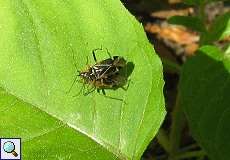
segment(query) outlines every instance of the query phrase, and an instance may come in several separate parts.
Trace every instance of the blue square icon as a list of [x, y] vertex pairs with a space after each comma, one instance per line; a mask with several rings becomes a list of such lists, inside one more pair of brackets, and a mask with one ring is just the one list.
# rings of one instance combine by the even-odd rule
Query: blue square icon
[[0, 138], [1, 152], [0, 156], [0, 160], [21, 160], [21, 139], [19, 138]]

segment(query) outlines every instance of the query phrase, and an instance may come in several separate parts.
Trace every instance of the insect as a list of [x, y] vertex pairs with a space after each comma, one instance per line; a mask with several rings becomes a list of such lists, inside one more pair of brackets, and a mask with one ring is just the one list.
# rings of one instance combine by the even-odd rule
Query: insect
[[118, 56], [114, 56], [112, 57], [108, 51], [108, 49], [106, 49], [109, 56], [110, 57], [106, 59], [98, 62], [96, 56], [96, 51], [98, 50], [102, 50], [102, 46], [101, 48], [95, 49], [92, 52], [92, 53], [95, 63], [94, 65], [88, 65], [88, 57], [87, 60], [87, 67], [85, 70], [81, 71], [78, 70], [78, 75], [76, 76], [74, 81], [70, 89], [71, 91], [71, 89], [76, 81], [77, 81], [77, 77], [80, 77], [81, 81], [83, 84], [83, 86], [79, 93], [82, 92], [82, 88], [84, 90], [86, 85], [92, 87], [83, 95], [87, 95], [97, 89], [97, 91], [102, 90], [102, 91], [105, 96], [105, 92], [104, 89], [122, 87], [122, 86], [126, 80], [126, 78], [119, 73], [126, 65], [127, 64], [126, 60], [122, 57]]

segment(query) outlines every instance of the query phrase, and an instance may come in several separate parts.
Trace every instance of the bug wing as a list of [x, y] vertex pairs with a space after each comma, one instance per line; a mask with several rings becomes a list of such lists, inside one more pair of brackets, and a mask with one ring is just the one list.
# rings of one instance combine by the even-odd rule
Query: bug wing
[[113, 64], [114, 60], [110, 58], [109, 58], [107, 59], [106, 59], [97, 63], [93, 66], [93, 69], [98, 78], [100, 77], [100, 78], [104, 77], [104, 78], [111, 74], [115, 74], [113, 73], [116, 72], [117, 69], [113, 66]]

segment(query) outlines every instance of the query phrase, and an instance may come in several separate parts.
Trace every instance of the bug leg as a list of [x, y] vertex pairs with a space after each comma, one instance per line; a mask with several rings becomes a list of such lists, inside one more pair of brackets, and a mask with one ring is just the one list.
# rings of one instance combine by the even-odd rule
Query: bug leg
[[96, 49], [95, 48], [92, 52], [93, 56], [95, 62], [97, 62], [97, 60], [95, 54]]
[[104, 95], [98, 94], [105, 97], [106, 98], [112, 99], [115, 100], [121, 101], [126, 104], [126, 103], [123, 99], [119, 98], [117, 98], [109, 96], [102, 94]]
[[97, 62], [96, 55], [96, 51], [98, 50], [102, 50], [102, 45], [101, 48], [97, 48], [92, 50], [93, 57], [95, 62]]
[[84, 96], [86, 96], [91, 93], [95, 91], [96, 89], [96, 87], [93, 87], [90, 89], [85, 93], [84, 92]]
[[[88, 86], [86, 87], [84, 87], [83, 94], [85, 96], [89, 94], [89, 88], [88, 90], [89, 85], [88, 84], [84, 84]], [[85, 92], [85, 88], [87, 88], [86, 90]]]
[[106, 95], [105, 90], [103, 88], [102, 91], [103, 95]]
[[126, 87], [122, 86], [120, 87], [124, 90], [127, 91], [129, 87], [130, 83], [130, 79], [129, 78], [128, 83]]
[[66, 93], [66, 94], [70, 93], [70, 92], [72, 89], [74, 85], [78, 80], [76, 79], [79, 77], [75, 76], [74, 80], [71, 85], [69, 89]]
[[83, 84], [79, 92], [75, 95], [72, 97], [76, 97], [79, 96], [82, 92], [83, 91], [85, 90], [85, 84]]
[[108, 52], [108, 48], [106, 48], [107, 53], [112, 60], [112, 57], [109, 51]]
[[88, 93], [87, 95], [95, 91], [96, 88], [94, 86]]
[[95, 62], [97, 62], [97, 60], [95, 54], [95, 49], [93, 52], [93, 57]]

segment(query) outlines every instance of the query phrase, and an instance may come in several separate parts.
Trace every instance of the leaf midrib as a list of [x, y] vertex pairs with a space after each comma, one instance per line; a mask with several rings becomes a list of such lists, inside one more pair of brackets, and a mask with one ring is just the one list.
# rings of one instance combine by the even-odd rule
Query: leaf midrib
[[21, 96], [17, 96], [13, 93], [5, 91], [7, 90], [2, 86], [0, 86], [5, 92], [6, 93], [10, 96], [16, 97], [15, 98], [19, 101], [21, 101], [28, 104], [37, 109], [41, 112], [46, 114], [48, 115], [57, 121], [60, 122], [58, 127], [56, 127], [48, 131], [28, 139], [25, 141], [22, 142], [28, 142], [38, 137], [41, 137], [53, 132], [54, 132], [62, 127], [66, 126], [88, 137], [94, 141], [99, 145], [106, 149], [106, 150], [114, 155], [115, 155], [120, 159], [124, 159], [124, 157], [128, 157], [128, 156], [118, 151], [111, 145], [102, 140], [98, 139], [96, 138], [98, 137], [94, 137], [83, 131], [79, 128], [75, 126], [68, 123], [64, 123], [64, 121], [58, 117], [56, 117], [48, 112], [43, 110], [39, 107], [38, 107], [30, 102], [28, 102], [22, 98], [19, 97]]

